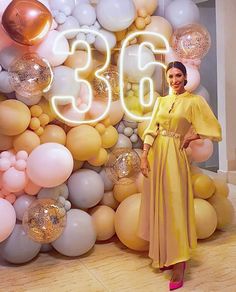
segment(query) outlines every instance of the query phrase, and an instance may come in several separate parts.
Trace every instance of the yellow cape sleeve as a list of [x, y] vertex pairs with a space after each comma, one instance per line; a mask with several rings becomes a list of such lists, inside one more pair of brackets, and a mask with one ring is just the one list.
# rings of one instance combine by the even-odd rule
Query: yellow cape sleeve
[[194, 128], [197, 134], [198, 133], [199, 134], [201, 138], [208, 138], [214, 141], [221, 141], [222, 139], [222, 134], [221, 127], [218, 121], [207, 102], [206, 101], [202, 96], [195, 96], [195, 102], [193, 103], [192, 110], [192, 118], [191, 116], [192, 121], [191, 121]]

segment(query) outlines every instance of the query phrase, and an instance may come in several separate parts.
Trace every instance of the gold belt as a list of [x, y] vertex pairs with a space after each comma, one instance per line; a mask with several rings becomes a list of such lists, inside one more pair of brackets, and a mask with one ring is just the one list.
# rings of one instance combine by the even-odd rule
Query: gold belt
[[159, 131], [158, 129], [157, 134], [163, 135], [161, 136], [166, 136], [170, 137], [179, 138], [181, 137], [181, 135], [175, 132], [168, 131], [164, 129], [160, 130]]

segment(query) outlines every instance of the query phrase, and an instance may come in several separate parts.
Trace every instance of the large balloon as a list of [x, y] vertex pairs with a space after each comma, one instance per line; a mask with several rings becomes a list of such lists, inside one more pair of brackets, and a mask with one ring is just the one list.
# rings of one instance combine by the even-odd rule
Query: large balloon
[[[151, 23], [148, 25], [146, 27], [144, 31], [149, 32], [159, 33], [169, 41], [171, 37], [172, 33], [172, 28], [170, 23], [164, 18], [160, 16], [151, 16]], [[164, 42], [161, 38], [154, 36], [143, 35], [139, 38], [140, 42], [142, 42], [146, 41], [151, 43], [157, 48], [166, 48], [166, 46]]]
[[78, 5], [76, 5], [76, 6], [72, 13], [72, 14], [78, 21], [81, 26], [84, 25], [90, 26], [94, 24], [96, 20], [96, 15], [95, 8], [91, 5], [86, 3], [82, 3]]
[[72, 172], [73, 168], [73, 159], [71, 154], [67, 148], [60, 144], [54, 143], [46, 143], [39, 146], [32, 151], [28, 158], [27, 163], [27, 173], [30, 179], [36, 184], [43, 187], [54, 187], [59, 185], [66, 181]]
[[23, 216], [22, 224], [28, 236], [32, 239], [37, 242], [44, 243], [49, 243], [57, 239], [62, 233], [66, 224], [66, 211], [62, 204], [58, 201], [48, 198], [40, 199], [34, 201], [25, 212]]
[[190, 24], [175, 30], [172, 36], [172, 47], [176, 53], [178, 57], [186, 59], [200, 59], [204, 57], [207, 53], [211, 45], [211, 38], [209, 33], [207, 29], [203, 26], [199, 24]]
[[196, 228], [197, 236], [199, 239], [203, 239], [207, 238], [212, 235], [216, 228], [217, 222], [217, 218], [216, 213], [214, 209], [211, 205], [210, 203], [205, 200], [198, 198], [200, 199], [194, 199], [194, 206], [195, 214]]
[[194, 91], [199, 85], [200, 83], [200, 74], [197, 68], [186, 64], [185, 65], [187, 72], [187, 84], [185, 85], [185, 89], [190, 92]]
[[124, 53], [124, 57], [123, 60], [119, 59], [119, 65], [120, 67], [120, 62], [123, 62], [123, 68], [124, 76], [129, 82], [138, 83], [139, 83], [140, 79], [144, 77], [151, 77], [155, 70], [155, 66], [152, 65], [147, 68], [144, 70], [140, 70], [138, 65], [139, 63], [138, 61], [140, 57], [142, 61], [141, 63], [142, 67], [150, 63], [155, 62], [155, 58], [153, 53], [149, 48], [145, 47], [144, 46], [139, 56], [139, 45], [131, 45], [126, 48]]
[[15, 100], [5, 100], [0, 103], [0, 134], [12, 136], [20, 134], [26, 130], [29, 125], [31, 117], [30, 111], [26, 105], [19, 101]]
[[96, 233], [94, 225], [91, 216], [87, 213], [81, 210], [77, 209], [72, 209], [67, 212], [67, 223], [65, 228], [61, 236], [56, 240], [52, 244], [55, 249], [60, 253], [67, 256], [79, 256], [85, 253], [91, 249], [94, 245], [96, 240]]
[[64, 63], [64, 62], [67, 58], [69, 54], [69, 44], [67, 40], [64, 35], [61, 35], [61, 33], [55, 30], [51, 30], [45, 38], [43, 42], [38, 45], [34, 46], [33, 46], [29, 49], [33, 52], [35, 52], [39, 55], [44, 58], [49, 62], [51, 66], [58, 66]]
[[13, 144], [14, 148], [16, 151], [25, 150], [28, 154], [32, 152], [36, 147], [40, 145], [40, 139], [37, 134], [30, 130], [26, 130], [21, 134], [15, 137], [14, 136]]
[[36, 257], [40, 250], [41, 246], [42, 245], [32, 240], [28, 237], [21, 224], [16, 224], [12, 233], [5, 241], [0, 244], [0, 252], [2, 257], [7, 261], [11, 263], [18, 264], [22, 264], [27, 262]]
[[104, 192], [104, 184], [102, 179], [100, 175], [94, 171], [86, 169], [83, 169], [73, 173], [70, 177], [68, 181], [69, 195], [69, 199], [74, 206], [84, 209], [92, 207], [99, 203], [103, 196]]
[[202, 162], [206, 161], [212, 156], [213, 152], [213, 144], [211, 140], [209, 139], [200, 139], [190, 142], [189, 146], [191, 149], [191, 159], [196, 162]]
[[199, 9], [197, 5], [191, 0], [175, 0], [169, 4], [166, 8], [165, 14], [165, 18], [170, 22], [174, 29], [181, 27], [188, 24], [197, 23], [199, 20]]
[[127, 198], [121, 203], [117, 209], [115, 216], [115, 227], [116, 233], [121, 242], [129, 248], [135, 250], [139, 251], [143, 251], [148, 250], [148, 242], [142, 239], [137, 235], [138, 227], [139, 213], [141, 201], [141, 194], [135, 194]]
[[97, 17], [100, 24], [106, 29], [110, 31], [119, 31], [123, 30], [127, 28], [131, 25], [135, 18], [136, 13], [134, 4], [132, 0], [100, 0], [96, 7]]
[[0, 223], [1, 221], [0, 228], [0, 242], [4, 241], [12, 232], [14, 228], [16, 220], [16, 215], [15, 211], [13, 207], [7, 200], [0, 198]]
[[53, 75], [52, 77], [52, 72], [47, 62], [39, 57], [36, 53], [27, 53], [17, 59], [11, 64], [9, 68], [10, 78], [10, 82], [13, 88], [19, 95], [30, 98], [31, 96], [40, 95], [46, 90], [47, 90], [50, 85], [52, 81]]
[[34, 0], [18, 0], [16, 1], [12, 1], [3, 14], [2, 18], [2, 22], [3, 26], [13, 40], [25, 45], [33, 45], [41, 42], [50, 29], [52, 21], [52, 16], [50, 12], [43, 4], [38, 1]]

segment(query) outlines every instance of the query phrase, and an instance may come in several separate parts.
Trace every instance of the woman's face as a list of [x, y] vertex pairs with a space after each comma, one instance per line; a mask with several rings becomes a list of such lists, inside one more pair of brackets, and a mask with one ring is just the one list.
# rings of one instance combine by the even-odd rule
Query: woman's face
[[172, 68], [168, 70], [167, 75], [167, 81], [168, 83], [171, 87], [175, 93], [183, 93], [185, 91], [184, 86], [185, 86], [184, 83], [186, 79], [186, 77], [183, 73], [182, 71], [177, 68]]

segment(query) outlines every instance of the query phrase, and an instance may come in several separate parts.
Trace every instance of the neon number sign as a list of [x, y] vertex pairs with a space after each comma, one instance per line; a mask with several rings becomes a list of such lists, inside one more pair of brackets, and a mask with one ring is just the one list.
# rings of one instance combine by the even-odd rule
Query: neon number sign
[[[83, 109], [79, 109], [76, 104], [76, 100], [74, 96], [53, 96], [51, 100], [52, 107], [57, 115], [66, 122], [77, 124], [93, 123], [103, 119], [107, 116], [112, 102], [112, 90], [109, 81], [100, 74], [109, 66], [110, 62], [111, 54], [108, 42], [104, 36], [99, 31], [95, 31], [88, 29], [71, 29], [61, 32], [55, 42], [53, 48], [54, 54], [64, 54], [68, 52], [58, 51], [57, 44], [61, 37], [68, 33], [75, 32], [90, 33], [94, 34], [98, 37], [101, 37], [104, 42], [106, 50], [106, 59], [103, 66], [95, 72], [95, 76], [105, 82], [107, 89], [107, 102], [105, 110], [100, 116], [95, 119], [89, 120], [73, 120], [67, 118], [61, 114], [58, 108], [58, 104], [66, 103], [70, 103], [75, 111], [79, 114], [87, 113], [91, 108], [94, 96], [91, 84], [86, 80], [79, 78], [79, 72], [87, 69], [91, 62], [91, 47], [85, 40], [75, 40], [68, 55], [73, 55], [78, 44], [82, 44], [86, 47], [88, 55], [87, 63], [84, 67], [75, 69], [74, 77], [77, 82], [84, 83], [87, 87], [89, 93], [87, 106]], [[134, 38], [143, 35], [151, 36], [162, 40], [165, 45], [165, 49], [156, 49], [152, 43], [148, 42], [144, 42], [139, 45], [138, 52], [138, 69], [141, 71], [145, 70], [150, 66], [155, 66], [157, 65], [166, 68], [165, 64], [157, 61], [142, 65], [142, 51], [144, 46], [149, 47], [154, 54], [166, 54], [170, 48], [168, 41], [164, 36], [158, 33], [142, 31], [130, 34], [124, 41], [121, 49], [119, 67], [119, 76], [120, 98], [123, 107], [126, 114], [132, 118], [132, 119], [142, 121], [151, 119], [148, 117], [140, 117], [130, 112], [125, 103], [124, 90], [124, 57], [125, 51], [130, 41]], [[139, 82], [139, 102], [144, 107], [148, 107], [152, 104], [154, 99], [153, 80], [149, 77], [143, 77]], [[144, 97], [144, 86], [145, 82], [149, 82], [150, 94], [149, 102], [145, 102]]]

